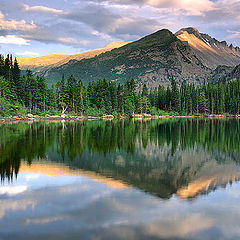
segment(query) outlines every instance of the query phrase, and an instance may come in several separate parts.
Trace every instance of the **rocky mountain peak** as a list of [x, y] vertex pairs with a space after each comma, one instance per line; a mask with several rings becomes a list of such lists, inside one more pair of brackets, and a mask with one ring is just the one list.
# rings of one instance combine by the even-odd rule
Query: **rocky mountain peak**
[[185, 32], [189, 34], [193, 34], [197, 37], [201, 37], [201, 34], [200, 33], [196, 28], [192, 27], [186, 27], [188, 28], [183, 28], [178, 31], [178, 33], [177, 31], [175, 35], [177, 36], [183, 34]]
[[172, 32], [167, 29], [164, 29], [160, 30], [149, 35], [142, 38], [135, 42], [140, 42], [142, 43], [150, 41], [150, 42], [157, 41], [162, 41], [166, 40], [166, 41], [170, 39], [176, 39], [176, 37]]
[[202, 62], [206, 66], [212, 69], [216, 68], [219, 64], [220, 65], [234, 66], [240, 63], [240, 53], [239, 48], [234, 47], [232, 44], [229, 47], [226, 41], [221, 41], [221, 42], [205, 33], [200, 33], [197, 29], [192, 27], [187, 27], [189, 28], [184, 28], [178, 31], [175, 35], [182, 41], [187, 42], [191, 46], [195, 53]]

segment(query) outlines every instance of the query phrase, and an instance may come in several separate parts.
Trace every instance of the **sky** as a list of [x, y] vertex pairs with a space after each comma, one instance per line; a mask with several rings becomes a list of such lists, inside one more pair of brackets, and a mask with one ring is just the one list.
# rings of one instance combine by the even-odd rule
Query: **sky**
[[19, 57], [33, 57], [51, 54], [75, 54], [102, 47], [111, 42], [120, 41], [133, 41], [161, 29], [166, 28], [174, 33], [182, 28], [191, 26], [196, 28], [203, 33], [207, 33], [211, 36], [221, 41], [225, 40], [235, 46], [240, 46], [240, 0], [50, 0], [0, 0], [0, 53], [5, 55], [9, 53]]

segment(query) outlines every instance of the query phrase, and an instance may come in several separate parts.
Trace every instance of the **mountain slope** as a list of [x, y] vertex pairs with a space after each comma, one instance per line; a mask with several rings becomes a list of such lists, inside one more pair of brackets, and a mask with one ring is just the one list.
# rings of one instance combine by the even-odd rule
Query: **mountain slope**
[[216, 68], [216, 69], [212, 71], [210, 75], [210, 79], [208, 79], [214, 82], [216, 82], [225, 80], [229, 81], [234, 80], [240, 80], [240, 65], [238, 65], [234, 67], [228, 66], [223, 66], [221, 65]]
[[106, 79], [114, 81], [123, 82], [134, 77], [139, 83], [145, 83], [149, 86], [153, 87], [161, 84], [166, 85], [170, 84], [170, 80], [173, 76], [178, 82], [186, 81], [198, 84], [204, 81], [210, 72], [210, 69], [204, 66], [204, 65], [189, 45], [178, 39], [173, 33], [166, 29], [163, 29], [145, 37], [137, 41], [131, 43], [124, 46], [99, 55], [93, 58], [88, 59], [84, 59], [80, 61], [72, 60], [65, 64], [51, 69], [43, 74], [49, 81], [58, 81], [64, 72], [66, 77], [72, 74], [76, 77], [82, 79], [86, 85], [90, 79], [94, 81], [105, 77]]
[[240, 64], [238, 65], [230, 72], [229, 77], [231, 79], [240, 79]]
[[119, 48], [131, 42], [126, 42], [120, 41], [118, 42], [114, 42], [109, 44], [102, 48], [96, 49], [86, 52], [74, 55], [53, 54], [38, 57], [30, 58], [17, 58], [20, 68], [24, 70], [29, 69], [34, 70], [39, 68], [44, 70], [44, 68], [52, 66], [59, 66], [64, 64], [71, 60], [80, 60], [86, 58], [91, 58], [95, 56], [105, 52], [110, 51], [115, 48]]
[[228, 46], [225, 41], [220, 42], [214, 38], [211, 37], [207, 34], [200, 33], [197, 29], [190, 27], [188, 28], [184, 28], [180, 30], [175, 34], [180, 40], [188, 43], [192, 48], [196, 54], [203, 63], [206, 66], [213, 69], [220, 65], [234, 66], [240, 63], [240, 47], [233, 47], [233, 45]]

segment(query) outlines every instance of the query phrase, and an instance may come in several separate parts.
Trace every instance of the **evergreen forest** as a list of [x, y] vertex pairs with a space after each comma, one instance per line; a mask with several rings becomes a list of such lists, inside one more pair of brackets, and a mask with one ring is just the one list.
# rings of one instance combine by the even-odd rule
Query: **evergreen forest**
[[154, 89], [148, 89], [145, 83], [140, 87], [133, 79], [129, 79], [123, 84], [118, 84], [115, 82], [104, 79], [89, 82], [88, 86], [84, 86], [81, 79], [77, 79], [72, 75], [66, 79], [62, 76], [55, 86], [48, 86], [45, 79], [39, 76], [35, 77], [29, 69], [22, 76], [17, 60], [10, 55], [6, 57], [0, 55], [0, 116], [24, 116], [28, 113], [39, 115], [56, 115], [65, 112], [70, 115], [99, 116], [110, 114], [116, 116], [131, 116], [135, 114], [145, 113], [153, 115], [208, 115], [213, 114], [236, 115], [240, 115], [240, 80], [213, 82], [208, 82], [200, 86], [197, 86], [184, 82], [179, 86], [174, 79], [171, 79], [171, 85], [166, 88], [160, 85]]

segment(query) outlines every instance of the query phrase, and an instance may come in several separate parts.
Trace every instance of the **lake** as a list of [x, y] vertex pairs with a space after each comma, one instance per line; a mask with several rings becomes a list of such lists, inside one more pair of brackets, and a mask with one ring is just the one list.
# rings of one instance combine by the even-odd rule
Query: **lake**
[[240, 119], [180, 119], [174, 118], [143, 121], [125, 120], [69, 122], [44, 122], [8, 124], [0, 125], [0, 173], [1, 177], [0, 194], [0, 240], [70, 239], [123, 239], [200, 240], [235, 240], [240, 238]]

